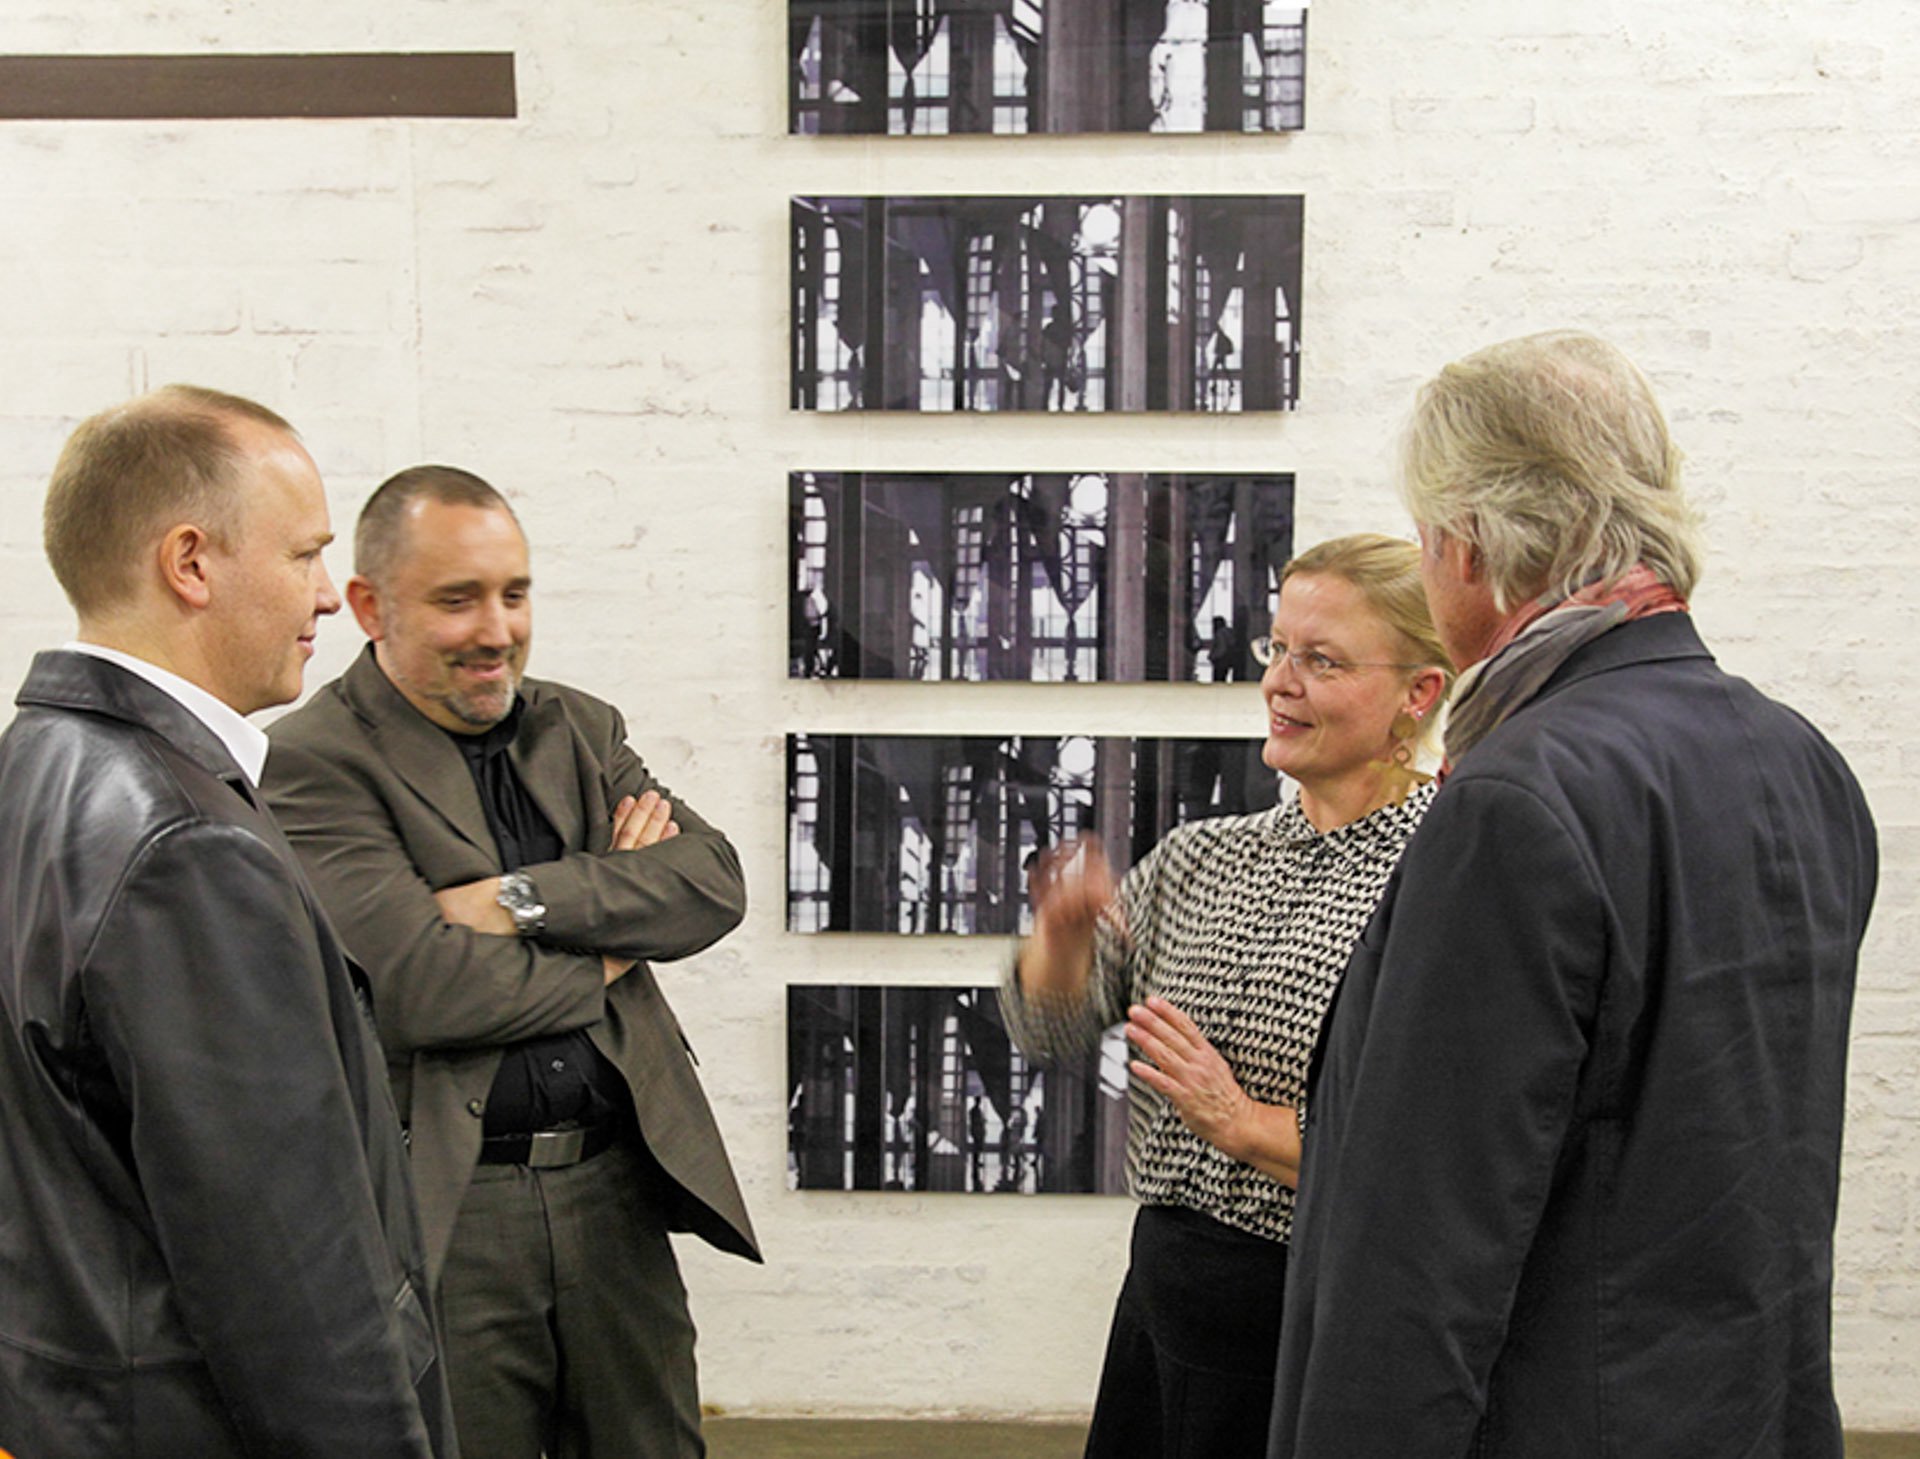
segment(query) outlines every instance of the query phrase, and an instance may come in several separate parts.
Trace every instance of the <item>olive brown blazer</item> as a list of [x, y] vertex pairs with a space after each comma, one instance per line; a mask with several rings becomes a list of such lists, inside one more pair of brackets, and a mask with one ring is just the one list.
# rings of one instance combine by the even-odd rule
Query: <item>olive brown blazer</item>
[[[627, 744], [619, 711], [579, 691], [530, 679], [522, 684], [526, 710], [510, 754], [527, 789], [569, 849], [560, 860], [527, 867], [548, 909], [547, 928], [537, 941], [483, 934], [443, 921], [432, 893], [503, 871], [475, 785], [457, 745], [394, 689], [369, 647], [347, 672], [273, 727], [263, 790], [354, 957], [368, 969], [397, 1108], [408, 1129], [431, 1280], [438, 1282], [457, 1213], [480, 1154], [484, 1110], [505, 1044], [585, 1028], [596, 1047], [624, 1075], [646, 1143], [675, 1184], [670, 1219], [721, 1249], [759, 1260], [756, 1240], [687, 1042], [649, 964], [698, 953], [739, 924], [746, 900], [738, 858], [728, 839], [657, 782]], [[609, 852], [613, 806], [650, 788], [672, 802], [680, 835], [638, 851]], [[638, 959], [631, 972], [607, 987], [601, 954]]]

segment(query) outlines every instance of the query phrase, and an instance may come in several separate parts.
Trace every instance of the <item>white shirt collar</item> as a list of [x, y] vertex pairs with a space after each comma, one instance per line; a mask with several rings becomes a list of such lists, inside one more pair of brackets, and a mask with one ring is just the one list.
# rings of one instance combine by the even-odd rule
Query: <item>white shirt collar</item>
[[65, 649], [106, 660], [138, 676], [176, 700], [219, 738], [252, 784], [257, 788], [269, 748], [267, 734], [240, 716], [236, 711], [194, 683], [140, 658], [103, 646], [77, 641], [66, 643]]

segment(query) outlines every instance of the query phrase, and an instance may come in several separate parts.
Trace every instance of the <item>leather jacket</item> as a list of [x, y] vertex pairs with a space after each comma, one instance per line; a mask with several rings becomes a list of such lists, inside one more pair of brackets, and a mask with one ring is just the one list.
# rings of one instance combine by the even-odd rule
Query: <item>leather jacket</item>
[[218, 738], [172, 697], [126, 670], [88, 655], [60, 651], [37, 656], [0, 750], [0, 1220], [0, 1447], [36, 1459], [113, 1456], [440, 1457], [456, 1453], [401, 1135], [391, 1107], [362, 977], [345, 956], [277, 827]]

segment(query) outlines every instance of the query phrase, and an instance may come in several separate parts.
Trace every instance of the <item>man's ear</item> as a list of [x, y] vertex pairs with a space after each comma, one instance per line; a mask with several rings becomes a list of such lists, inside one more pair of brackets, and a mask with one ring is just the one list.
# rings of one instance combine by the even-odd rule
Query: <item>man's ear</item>
[[212, 594], [212, 566], [208, 558], [212, 544], [209, 534], [197, 524], [181, 523], [172, 527], [162, 536], [155, 550], [157, 565], [166, 588], [186, 606], [203, 609], [210, 605]]
[[1448, 534], [1442, 541], [1442, 553], [1447, 558], [1449, 567], [1460, 581], [1468, 585], [1479, 586], [1485, 582], [1485, 561], [1479, 547], [1467, 537]]
[[368, 638], [377, 644], [384, 638], [383, 606], [379, 591], [369, 579], [356, 575], [349, 578], [345, 586], [346, 600], [356, 620]]

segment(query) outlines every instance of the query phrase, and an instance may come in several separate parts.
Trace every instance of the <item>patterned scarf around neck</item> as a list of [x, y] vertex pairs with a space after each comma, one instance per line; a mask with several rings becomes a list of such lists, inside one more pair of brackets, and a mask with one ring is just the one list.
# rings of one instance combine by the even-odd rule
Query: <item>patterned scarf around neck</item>
[[1477, 743], [1530, 700], [1575, 651], [1623, 622], [1688, 609], [1687, 601], [1642, 564], [1614, 581], [1586, 587], [1555, 603], [1539, 598], [1518, 611], [1496, 635], [1485, 658], [1463, 671], [1452, 695], [1445, 734], [1445, 758], [1441, 778]]

